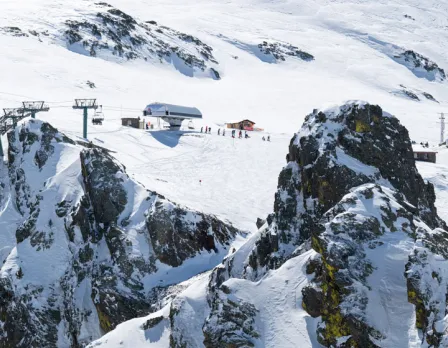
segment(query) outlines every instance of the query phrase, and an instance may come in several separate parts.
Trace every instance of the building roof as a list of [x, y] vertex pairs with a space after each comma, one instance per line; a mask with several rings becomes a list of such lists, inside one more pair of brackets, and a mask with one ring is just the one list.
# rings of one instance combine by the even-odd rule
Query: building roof
[[430, 148], [424, 147], [422, 145], [418, 144], [413, 144], [412, 147], [414, 153], [436, 153], [438, 152]]
[[163, 103], [156, 102], [148, 105], [144, 108], [146, 110], [150, 109], [153, 116], [165, 115], [165, 111], [169, 111], [170, 116], [189, 117], [202, 118], [202, 113], [195, 107], [190, 107], [171, 104]]
[[255, 124], [257, 123], [248, 119], [244, 119], [242, 120], [234, 121], [230, 121], [226, 122], [226, 124], [230, 124], [239, 123], [246, 121], [248, 121], [254, 124]]

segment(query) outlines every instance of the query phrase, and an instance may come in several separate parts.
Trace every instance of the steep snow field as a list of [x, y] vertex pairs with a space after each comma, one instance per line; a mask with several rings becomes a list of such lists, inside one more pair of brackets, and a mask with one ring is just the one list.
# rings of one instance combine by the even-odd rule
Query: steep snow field
[[[3, 0], [0, 4], [0, 26], [49, 32], [40, 42], [36, 37], [14, 37], [0, 30], [1, 56], [0, 107], [19, 107], [22, 100], [47, 100], [52, 110], [37, 116], [74, 138], [82, 136], [82, 112], [70, 109], [74, 98], [95, 98], [103, 105], [106, 119], [103, 126], [92, 126], [89, 118], [89, 141], [115, 151], [114, 155], [125, 165], [128, 173], [145, 186], [175, 201], [206, 213], [213, 213], [243, 229], [254, 232], [256, 217], [265, 218], [272, 210], [277, 181], [292, 135], [301, 125], [305, 116], [314, 109], [352, 99], [366, 100], [397, 116], [408, 129], [412, 139], [436, 144], [439, 140], [438, 112], [448, 111], [448, 83], [433, 78], [420, 69], [411, 69], [396, 56], [401, 49], [413, 50], [435, 62], [441, 68], [448, 70], [448, 1], [430, 0], [423, 3], [415, 0], [378, 1], [320, 0], [315, 1], [295, 0], [272, 1], [264, 0], [225, 1], [187, 0], [110, 0], [109, 3], [141, 21], [155, 20], [160, 24], [196, 36], [214, 49], [221, 80], [187, 76], [170, 64], [139, 60], [128, 61], [114, 57], [89, 57], [70, 51], [63, 39], [63, 21], [70, 19], [82, 20], [86, 15], [95, 14], [94, 1], [56, 0]], [[239, 298], [251, 299], [260, 311], [261, 336], [257, 347], [318, 347], [314, 336], [317, 323], [300, 308], [300, 290], [307, 281], [302, 268], [310, 251], [298, 263], [287, 262], [276, 272], [270, 272], [257, 283], [241, 280], [231, 280]], [[204, 120], [195, 124], [197, 130], [177, 132], [135, 130], [121, 126], [120, 117], [138, 117], [145, 105], [155, 101], [196, 106], [203, 112]], [[169, 343], [169, 311], [167, 307], [149, 317], [126, 322], [91, 346], [108, 347], [167, 347]], [[448, 178], [448, 150], [441, 150], [438, 164], [418, 164], [419, 172], [435, 185], [440, 216], [448, 221]], [[261, 55], [257, 46], [264, 40], [291, 44], [313, 55], [315, 60], [309, 62], [290, 57], [277, 63]], [[244, 118], [253, 119], [266, 133], [251, 133], [251, 139], [233, 139], [216, 135], [217, 128], [226, 121]], [[206, 286], [209, 278], [204, 274], [179, 296], [192, 305], [188, 315], [205, 318]], [[4, 259], [13, 242], [15, 227], [3, 218], [0, 227], [0, 259]], [[162, 315], [165, 319], [150, 331], [140, 329], [145, 320]], [[201, 327], [184, 328], [193, 337], [202, 335]], [[212, 135], [199, 134], [198, 128], [212, 126]], [[15, 222], [16, 211], [10, 210], [1, 213]], [[264, 134], [271, 134], [272, 140], [269, 144], [261, 140]], [[385, 260], [387, 268], [404, 260]], [[383, 284], [385, 291], [393, 291], [394, 284]], [[416, 94], [420, 100], [413, 100], [403, 90]], [[390, 343], [397, 347], [408, 347], [403, 341]], [[88, 87], [86, 81], [95, 82], [95, 90]], [[426, 98], [423, 93], [431, 94], [438, 102]], [[71, 172], [68, 166], [60, 168], [60, 172]], [[3, 135], [2, 142], [5, 148], [7, 138]], [[0, 176], [7, 171], [2, 167]]]

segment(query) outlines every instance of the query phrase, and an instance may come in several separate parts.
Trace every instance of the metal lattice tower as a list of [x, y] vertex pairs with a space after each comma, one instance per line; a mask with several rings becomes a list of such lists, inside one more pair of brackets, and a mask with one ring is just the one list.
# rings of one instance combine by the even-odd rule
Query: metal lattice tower
[[95, 109], [95, 110], [99, 107], [96, 103], [96, 99], [75, 99], [75, 102], [73, 106], [73, 109], [83, 110], [84, 121], [83, 122], [83, 136], [86, 140], [87, 138], [87, 127], [88, 109]]
[[[25, 117], [26, 117], [23, 108], [4, 108], [3, 111], [4, 111], [4, 115], [0, 118], [0, 134], [4, 134], [10, 130], [11, 129], [16, 127], [18, 121], [19, 121]], [[0, 158], [2, 159], [4, 155], [3, 146], [2, 148], [1, 138], [0, 141]]]
[[441, 136], [440, 142], [441, 144], [445, 142], [445, 118], [444, 113], [441, 113], [440, 119], [441, 127], [441, 132], [440, 136]]
[[35, 118], [36, 113], [41, 112], [48, 112], [51, 108], [47, 105], [46, 105], [44, 101], [26, 101], [22, 102], [24, 112], [29, 113], [31, 114], [31, 118]]
[[[35, 118], [36, 113], [41, 112], [46, 112], [50, 110], [49, 106], [43, 101], [26, 101], [21, 103], [23, 107], [19, 108], [3, 108], [4, 115], [0, 117], [0, 134], [2, 135], [6, 133], [11, 129], [15, 128], [18, 122], [23, 119], [29, 116]], [[0, 140], [0, 158], [4, 156], [3, 147], [2, 149], [1, 138]]]

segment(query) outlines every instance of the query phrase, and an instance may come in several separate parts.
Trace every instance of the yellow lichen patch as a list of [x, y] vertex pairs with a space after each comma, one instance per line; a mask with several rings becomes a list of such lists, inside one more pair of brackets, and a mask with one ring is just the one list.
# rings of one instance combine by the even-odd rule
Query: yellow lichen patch
[[322, 255], [323, 253], [323, 249], [317, 236], [313, 235], [312, 234], [311, 241], [311, 245], [313, 249], [317, 252]]
[[415, 305], [416, 315], [416, 327], [419, 329], [424, 330], [426, 326], [427, 315], [425, 307], [423, 302], [416, 292], [417, 291], [411, 290], [413, 289], [408, 289], [407, 293], [408, 295], [408, 302], [409, 302]]
[[346, 324], [342, 315], [339, 311], [335, 311], [337, 312], [330, 313], [326, 318], [325, 322], [326, 324], [325, 337], [328, 342], [334, 342], [337, 338], [349, 335], [350, 332]]
[[338, 305], [340, 301], [340, 297], [338, 292], [333, 288], [331, 288], [330, 293], [330, 297], [333, 305], [336, 306]]
[[362, 133], [370, 131], [370, 126], [367, 124], [359, 120], [356, 120], [355, 122], [355, 126], [356, 132]]
[[108, 332], [112, 330], [112, 325], [111, 325], [109, 317], [104, 313], [100, 310], [99, 306], [96, 306], [98, 316], [100, 324], [101, 329], [105, 332]]
[[327, 273], [331, 280], [334, 280], [334, 274], [337, 270], [338, 269], [334, 267], [326, 262], [324, 262], [324, 265], [327, 270]]
[[372, 119], [374, 123], [379, 123], [379, 121], [380, 119], [378, 115], [373, 115]]
[[415, 291], [408, 289], [408, 302], [413, 303], [417, 300], [417, 295]]
[[330, 186], [328, 182], [324, 180], [320, 183], [318, 195], [318, 200], [320, 204], [324, 204], [325, 202], [325, 195], [326, 189]]

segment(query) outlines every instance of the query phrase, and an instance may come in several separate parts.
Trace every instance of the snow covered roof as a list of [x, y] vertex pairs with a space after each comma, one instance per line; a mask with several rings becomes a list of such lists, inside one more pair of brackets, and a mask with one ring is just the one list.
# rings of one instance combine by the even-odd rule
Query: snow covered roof
[[422, 152], [431, 153], [438, 153], [435, 150], [430, 148], [424, 147], [420, 144], [413, 144], [412, 147], [414, 153]]
[[146, 106], [145, 111], [148, 111], [148, 114], [151, 114], [155, 116], [161, 115], [165, 115], [165, 112], [168, 111], [170, 116], [177, 116], [189, 118], [190, 117], [198, 118], [202, 118], [202, 113], [195, 107], [189, 107], [177, 105], [162, 103], [153, 103]]
[[240, 123], [244, 121], [248, 121], [254, 124], [255, 124], [257, 123], [248, 119], [240, 119], [238, 120], [227, 121], [226, 124], [229, 124]]

